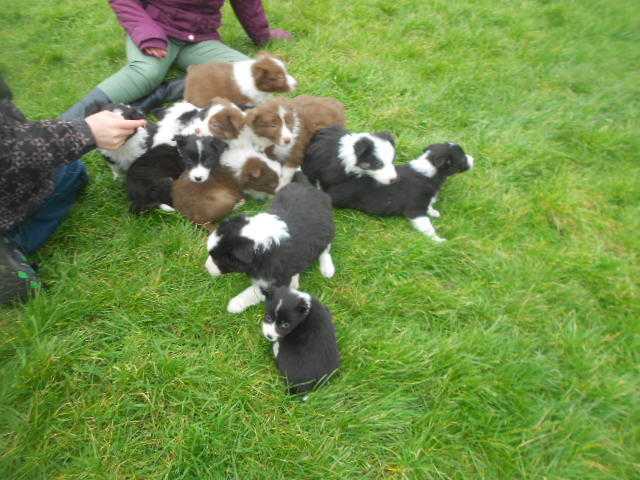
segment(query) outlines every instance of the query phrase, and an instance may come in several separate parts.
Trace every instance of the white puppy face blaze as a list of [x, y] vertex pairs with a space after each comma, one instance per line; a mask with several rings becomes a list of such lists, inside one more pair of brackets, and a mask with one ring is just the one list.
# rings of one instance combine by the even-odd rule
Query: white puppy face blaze
[[280, 106], [278, 109], [278, 115], [281, 121], [281, 125], [282, 125], [281, 129], [280, 136], [278, 143], [280, 145], [287, 145], [291, 143], [293, 139], [293, 134], [291, 130], [287, 126], [285, 117], [287, 112], [284, 107]]
[[371, 170], [367, 171], [367, 174], [374, 178], [378, 182], [387, 186], [398, 178], [397, 172], [393, 164], [387, 164], [383, 168], [375, 170]]
[[468, 168], [471, 169], [474, 167], [474, 158], [470, 155], [467, 154], [466, 157]]
[[274, 342], [278, 340], [279, 336], [276, 330], [275, 322], [268, 323], [263, 321], [262, 326], [262, 332], [263, 334], [269, 341]]
[[199, 164], [195, 167], [189, 171], [189, 178], [192, 182], [199, 183], [205, 182], [209, 177], [210, 173], [210, 169], [205, 167]]

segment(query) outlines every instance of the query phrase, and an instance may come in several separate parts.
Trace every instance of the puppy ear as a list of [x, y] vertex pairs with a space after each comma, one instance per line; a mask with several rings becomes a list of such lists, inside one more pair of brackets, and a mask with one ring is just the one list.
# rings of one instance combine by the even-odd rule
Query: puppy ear
[[375, 133], [375, 135], [380, 138], [389, 141], [395, 148], [396, 144], [396, 141], [394, 136], [391, 132], [385, 131], [381, 132], [379, 132]]
[[246, 243], [242, 243], [242, 244], [235, 246], [231, 252], [234, 257], [238, 259], [241, 263], [245, 264], [249, 264], [253, 261], [254, 253], [253, 245]]
[[176, 144], [180, 150], [181, 149], [185, 147], [187, 142], [187, 137], [184, 135], [178, 134], [173, 137], [173, 139], [176, 143]]
[[211, 148], [215, 151], [217, 156], [221, 155], [228, 147], [228, 145], [223, 141], [217, 138], [213, 137], [209, 137], [208, 139], [208, 143], [210, 147]]
[[354, 151], [357, 158], [364, 156], [366, 154], [370, 153], [373, 148], [373, 144], [369, 139], [363, 138], [359, 140], [354, 144]]

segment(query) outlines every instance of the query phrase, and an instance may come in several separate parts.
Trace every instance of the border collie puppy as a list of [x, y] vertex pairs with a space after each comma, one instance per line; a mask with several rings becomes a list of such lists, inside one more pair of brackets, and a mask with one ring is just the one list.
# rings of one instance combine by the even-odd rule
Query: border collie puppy
[[200, 115], [203, 110], [188, 102], [177, 102], [165, 109], [162, 117], [157, 124], [157, 131], [154, 136], [152, 146], [165, 145], [176, 146], [175, 139], [176, 135], [185, 134], [198, 134], [198, 130], [201, 126], [201, 120]]
[[244, 192], [255, 198], [261, 199], [265, 199], [274, 194], [276, 191], [280, 182], [282, 167], [278, 162], [274, 161], [259, 153], [253, 147], [247, 146], [240, 147], [231, 147], [223, 153], [220, 159], [220, 164], [230, 168], [234, 173], [237, 179], [242, 186]]
[[265, 289], [261, 291], [265, 298], [265, 315], [262, 326], [263, 335], [273, 343], [273, 353], [280, 372], [286, 378], [290, 393], [297, 394], [307, 393], [328, 379], [340, 367], [340, 354], [336, 337], [336, 332], [331, 313], [322, 303], [307, 293], [286, 287], [277, 287], [272, 289]]
[[232, 147], [238, 145], [251, 143], [251, 134], [250, 129], [246, 128], [245, 114], [237, 105], [221, 97], [217, 97], [212, 100], [210, 105], [200, 113], [201, 122], [200, 129], [202, 134], [208, 134], [223, 139]]
[[432, 207], [446, 179], [454, 174], [466, 171], [473, 167], [474, 159], [465, 153], [459, 145], [454, 143], [430, 144], [421, 156], [406, 165], [397, 167], [398, 181], [389, 185], [382, 185], [367, 177], [345, 176], [335, 171], [340, 169], [336, 165], [339, 160], [326, 157], [321, 144], [310, 147], [303, 169], [310, 177], [319, 182], [321, 186], [331, 197], [334, 206], [341, 208], [354, 208], [371, 214], [387, 216], [394, 215], [405, 215], [415, 228], [436, 242], [441, 242], [445, 240], [438, 236], [428, 216], [436, 218], [441, 215]]
[[396, 153], [394, 137], [389, 132], [372, 133], [351, 133], [339, 125], [322, 129], [315, 135], [307, 149], [302, 168], [305, 173], [313, 184], [318, 184], [324, 190], [354, 179], [368, 179], [373, 183], [388, 185], [396, 181], [398, 177], [394, 163]]
[[[145, 153], [151, 148], [153, 139], [158, 129], [157, 125], [148, 121], [146, 127], [139, 127], [134, 134], [131, 135], [122, 146], [115, 150], [98, 149], [106, 159], [113, 173], [113, 178], [116, 179], [122, 174], [126, 172], [134, 161]], [[134, 120], [145, 119], [144, 113], [137, 108], [124, 104], [107, 104], [100, 109], [103, 110], [108, 110], [120, 115], [123, 119]]]
[[213, 277], [234, 272], [246, 273], [252, 280], [253, 284], [231, 300], [226, 309], [231, 313], [238, 313], [264, 300], [260, 287], [292, 285], [297, 288], [299, 274], [306, 270], [319, 258], [322, 275], [330, 279], [336, 271], [329, 251], [335, 234], [335, 228], [330, 198], [323, 192], [310, 185], [302, 173], [297, 173], [292, 182], [277, 193], [269, 211], [252, 216], [241, 215], [225, 219], [208, 238], [207, 247], [209, 253], [205, 267]]
[[210, 169], [214, 168], [219, 157], [226, 145], [221, 140], [210, 137], [201, 137], [194, 135], [176, 137], [177, 146], [161, 145], [151, 149], [140, 157], [132, 164], [127, 173], [127, 188], [132, 212], [141, 213], [158, 207], [166, 211], [173, 211], [171, 194], [173, 182], [185, 171], [186, 176], [193, 182], [203, 182], [208, 178]]
[[185, 100], [199, 107], [206, 107], [214, 97], [223, 97], [237, 104], [259, 104], [269, 99], [274, 92], [291, 92], [297, 87], [297, 81], [289, 74], [283, 61], [268, 52], [259, 52], [255, 59], [231, 63], [212, 63], [192, 65], [187, 68], [184, 96]]
[[333, 98], [310, 96], [297, 96], [292, 100], [281, 99], [267, 102], [256, 108], [251, 117], [252, 127], [254, 134], [262, 144], [270, 144], [265, 151], [268, 156], [284, 164], [281, 182], [281, 187], [289, 183], [295, 171], [302, 165], [307, 147], [313, 136], [321, 129], [335, 125], [344, 126], [346, 121], [344, 104]]

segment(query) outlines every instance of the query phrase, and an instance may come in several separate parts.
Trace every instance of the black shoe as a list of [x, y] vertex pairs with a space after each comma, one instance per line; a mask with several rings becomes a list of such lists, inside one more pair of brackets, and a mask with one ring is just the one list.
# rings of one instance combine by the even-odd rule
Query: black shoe
[[26, 301], [30, 295], [41, 288], [41, 283], [36, 273], [23, 254], [14, 243], [5, 237], [0, 237], [0, 305], [7, 304], [18, 301]]
[[133, 103], [132, 106], [141, 109], [146, 114], [150, 114], [153, 110], [167, 102], [173, 102], [183, 98], [185, 81], [183, 77], [176, 80], [165, 82], [160, 85], [149, 95]]
[[84, 98], [78, 102], [60, 116], [61, 120], [66, 120], [83, 119], [90, 115], [99, 111], [105, 105], [111, 103], [111, 101], [107, 95], [100, 89], [97, 88], [92, 91]]

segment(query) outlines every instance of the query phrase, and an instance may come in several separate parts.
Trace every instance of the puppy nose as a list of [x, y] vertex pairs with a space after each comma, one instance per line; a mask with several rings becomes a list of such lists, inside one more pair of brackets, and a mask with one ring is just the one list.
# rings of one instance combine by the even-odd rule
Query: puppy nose
[[289, 138], [285, 138], [284, 140], [283, 138], [283, 143], [285, 144], [289, 144], [291, 143], [291, 139]]
[[274, 341], [276, 339], [271, 335], [267, 335], [267, 339], [270, 341]]
[[194, 179], [196, 182], [200, 182], [202, 181], [202, 177], [198, 176], [194, 177]]

